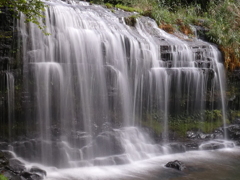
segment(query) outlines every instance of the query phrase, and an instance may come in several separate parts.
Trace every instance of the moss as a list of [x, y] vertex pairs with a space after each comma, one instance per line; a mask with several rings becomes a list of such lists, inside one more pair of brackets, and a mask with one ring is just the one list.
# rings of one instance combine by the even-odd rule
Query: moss
[[[197, 121], [191, 121], [183, 123], [181, 121], [175, 122], [170, 122], [169, 125], [169, 129], [173, 132], [177, 133], [180, 137], [186, 137], [186, 132], [192, 130], [198, 130], [204, 133], [211, 133], [216, 129], [224, 125], [222, 120], [217, 120], [219, 121], [211, 122], [205, 121], [201, 121], [195, 122]], [[229, 123], [229, 121], [226, 122]]]
[[135, 15], [131, 15], [133, 16], [125, 17], [124, 16], [125, 23], [130, 26], [135, 26], [137, 22], [137, 18], [140, 16]]
[[142, 121], [142, 126], [147, 127], [153, 130], [154, 132], [155, 133], [159, 135], [160, 134], [163, 132], [163, 127], [160, 122], [156, 120], [151, 120], [153, 121]]
[[[182, 114], [171, 116], [170, 114], [168, 117], [168, 125], [169, 129], [171, 132], [175, 132], [177, 134], [181, 137], [186, 137], [186, 132], [192, 130], [199, 130], [204, 133], [210, 133], [214, 131], [216, 129], [222, 126], [223, 126], [222, 111], [221, 113], [221, 110], [214, 109], [216, 110], [205, 110], [204, 112], [200, 113], [194, 113], [189, 115], [187, 114]], [[142, 121], [142, 125], [146, 127], [150, 128], [157, 134], [161, 134], [163, 131], [163, 116], [164, 118], [163, 112], [154, 112], [150, 113], [146, 113], [144, 117], [144, 121]], [[240, 116], [240, 112], [239, 110], [239, 114], [237, 112], [234, 114], [237, 114]], [[228, 119], [226, 124], [230, 123]]]
[[0, 180], [8, 180], [8, 178], [1, 174], [0, 175]]

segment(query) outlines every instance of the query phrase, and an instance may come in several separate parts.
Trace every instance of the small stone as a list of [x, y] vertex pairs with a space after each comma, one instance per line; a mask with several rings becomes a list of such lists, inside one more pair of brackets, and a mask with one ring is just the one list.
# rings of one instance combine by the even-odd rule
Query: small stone
[[166, 167], [172, 168], [177, 170], [182, 171], [186, 168], [184, 164], [185, 163], [180, 162], [182, 161], [175, 160], [175, 161], [168, 162], [166, 165]]

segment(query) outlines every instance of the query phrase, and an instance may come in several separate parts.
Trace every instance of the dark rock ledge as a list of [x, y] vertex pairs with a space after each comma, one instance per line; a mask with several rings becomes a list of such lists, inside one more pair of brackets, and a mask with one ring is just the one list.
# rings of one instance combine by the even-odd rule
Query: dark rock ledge
[[43, 170], [35, 166], [34, 166], [29, 170], [27, 170], [24, 164], [19, 160], [14, 158], [10, 152], [6, 151], [0, 151], [0, 174], [12, 180], [43, 180], [46, 175], [46, 171]]

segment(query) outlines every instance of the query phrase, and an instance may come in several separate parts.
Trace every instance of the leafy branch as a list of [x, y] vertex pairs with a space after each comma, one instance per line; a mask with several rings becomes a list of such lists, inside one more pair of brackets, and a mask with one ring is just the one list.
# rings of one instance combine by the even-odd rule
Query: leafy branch
[[31, 22], [35, 24], [42, 30], [46, 29], [45, 28], [39, 21], [38, 19], [44, 17], [42, 13], [44, 11], [45, 7], [44, 3], [40, 0], [0, 0], [0, 8], [10, 8], [8, 9], [12, 10], [13, 14], [14, 17], [19, 18], [19, 12], [23, 13], [25, 16], [26, 17], [25, 22]]

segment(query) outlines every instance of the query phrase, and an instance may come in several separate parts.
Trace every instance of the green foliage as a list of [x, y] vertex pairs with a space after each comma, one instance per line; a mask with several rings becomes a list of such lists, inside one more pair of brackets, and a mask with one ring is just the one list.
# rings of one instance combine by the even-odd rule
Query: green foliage
[[109, 3], [106, 3], [105, 6], [110, 9], [111, 8], [113, 8], [113, 5]]
[[19, 12], [23, 13], [26, 17], [26, 22], [31, 22], [36, 24], [39, 28], [43, 30], [44, 28], [44, 27], [38, 20], [39, 18], [43, 18], [42, 11], [44, 11], [45, 6], [43, 2], [40, 0], [0, 0], [0, 8], [6, 7], [11, 9], [13, 12], [15, 17], [19, 18]]
[[223, 117], [222, 116], [222, 112], [219, 110], [215, 110], [209, 111], [211, 110], [205, 110], [205, 121], [210, 122], [212, 122], [221, 121]]
[[114, 5], [119, 4], [123, 4], [122, 0], [93, 0], [89, 2], [91, 3], [100, 4], [105, 4], [103, 3], [108, 4]]
[[1, 174], [0, 175], [0, 180], [8, 180], [8, 178]]
[[240, 56], [240, 1], [228, 0], [224, 0], [221, 4], [217, 4], [211, 3], [211, 5], [207, 14], [206, 13], [206, 18], [208, 19], [207, 23], [208, 21], [207, 27], [209, 28], [209, 32], [207, 34], [210, 40], [216, 43], [221, 46], [221, 50], [224, 52], [225, 62], [226, 67], [231, 70], [235, 69], [236, 67], [240, 67], [240, 60], [239, 62]]
[[157, 120], [153, 120], [151, 121], [142, 121], [142, 126], [150, 128], [157, 134], [161, 134], [163, 132], [163, 128], [162, 124], [158, 121]]
[[[204, 112], [200, 113], [186, 114], [170, 115], [166, 118], [168, 118], [168, 124], [169, 130], [178, 134], [179, 136], [184, 137], [186, 136], [186, 132], [190, 130], [199, 130], [202, 132], [206, 133], [210, 133], [212, 132], [219, 127], [221, 127], [223, 124], [222, 114], [221, 110], [205, 110]], [[147, 113], [144, 118], [144, 121], [142, 121], [142, 125], [151, 128], [155, 133], [159, 134], [163, 132], [163, 124], [164, 118], [163, 120], [164, 115], [163, 112], [153, 112], [151, 113]], [[228, 119], [226, 123], [229, 123]]]
[[231, 122], [232, 121], [240, 118], [240, 111], [238, 110], [230, 110], [228, 115]]
[[[217, 110], [206, 110], [202, 113], [198, 113], [190, 115], [181, 115], [175, 116], [170, 118], [169, 122], [169, 126], [170, 130], [171, 130], [178, 133], [179, 135], [184, 136], [185, 136], [187, 131], [192, 130], [199, 130], [205, 133], [210, 133], [212, 132], [219, 127], [221, 127], [223, 124], [223, 120], [222, 113], [221, 111], [216, 109]], [[226, 119], [227, 123], [229, 123], [228, 119], [227, 121]]]
[[141, 9], [137, 8], [130, 7], [120, 4], [118, 4], [114, 7], [130, 12], [137, 12], [141, 13], [143, 11]]
[[190, 130], [200, 130], [202, 132], [206, 133], [210, 133], [214, 131], [216, 129], [222, 126], [223, 124], [222, 120], [219, 120], [215, 122], [201, 121], [193, 121], [189, 120], [187, 121], [179, 119], [181, 120], [177, 121], [170, 121], [169, 125], [169, 129], [174, 132], [175, 132], [181, 136], [184, 137], [186, 136], [186, 132]]
[[[231, 70], [240, 67], [240, 1], [238, 0], [168, 0], [115, 0], [112, 4], [117, 4], [116, 7], [122, 9], [126, 11], [134, 12], [138, 12], [145, 16], [148, 16], [156, 20], [160, 28], [170, 33], [174, 33], [176, 31], [180, 31], [185, 34], [189, 36], [194, 36], [189, 25], [190, 24], [204, 27], [207, 31], [206, 36], [208, 40], [219, 45], [221, 50], [223, 53], [226, 67]], [[103, 2], [113, 2], [110, 0], [106, 0]]]

